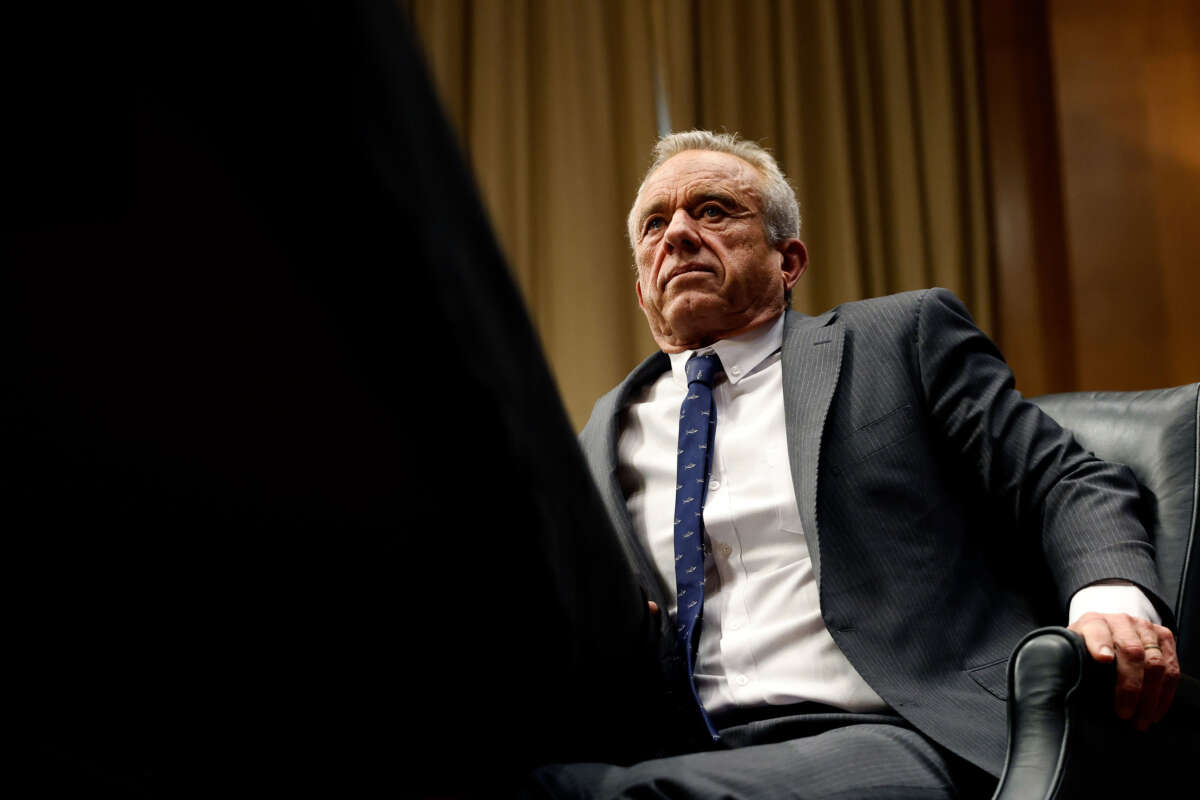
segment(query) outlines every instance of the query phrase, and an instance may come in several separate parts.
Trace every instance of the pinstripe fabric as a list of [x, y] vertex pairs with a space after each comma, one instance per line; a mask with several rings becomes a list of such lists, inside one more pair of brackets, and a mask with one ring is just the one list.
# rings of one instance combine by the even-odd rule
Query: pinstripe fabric
[[[975, 326], [957, 298], [944, 290], [928, 290], [851, 303], [816, 318], [789, 313], [785, 330], [783, 369], [788, 444], [798, 503], [818, 577], [823, 618], [838, 645], [881, 697], [926, 736], [995, 775], [1003, 762], [1007, 657], [1020, 637], [1039, 624], [1062, 622], [1070, 595], [1100, 578], [1123, 578], [1159, 595], [1151, 548], [1136, 514], [1138, 487], [1127, 469], [1094, 459], [1048, 417], [1014, 391], [1011, 374], [993, 345]], [[580, 439], [614, 522], [643, 575], [654, 575], [634, 538], [614, 471], [620, 412], [627, 397], [668, 366], [661, 354], [649, 360], [598, 404]], [[653, 578], [646, 583], [652, 599], [661, 589]]]
[[[619, 415], [630, 395], [670, 368], [670, 361], [664, 353], [658, 352], [648, 358], [619, 385], [598, 400], [590, 418], [579, 438], [585, 457], [598, 488], [613, 527], [617, 532], [635, 574], [642, 583], [651, 599], [657, 601], [661, 607], [667, 607], [665, 600], [668, 589], [652, 565], [650, 559], [634, 535], [632, 521], [616, 476], [617, 463], [616, 455]], [[661, 637], [669, 641], [675, 638], [666, 620], [662, 620], [660, 627]]]
[[800, 513], [815, 577], [820, 582], [821, 567], [816, 499], [821, 436], [841, 367], [844, 328], [836, 324], [837, 312], [829, 312], [819, 317], [804, 319], [792, 314], [787, 321], [782, 354], [785, 416], [789, 427], [788, 452], [790, 465]]
[[546, 766], [532, 775], [540, 797], [605, 800], [660, 797], [748, 800], [771, 798], [802, 800], [827, 800], [831, 798], [869, 798], [873, 800], [926, 800], [959, 797], [951, 787], [954, 779], [941, 751], [913, 730], [879, 715], [843, 715], [812, 726], [818, 731], [803, 738], [750, 745], [738, 749], [699, 753], [654, 760], [627, 767], [593, 763]]

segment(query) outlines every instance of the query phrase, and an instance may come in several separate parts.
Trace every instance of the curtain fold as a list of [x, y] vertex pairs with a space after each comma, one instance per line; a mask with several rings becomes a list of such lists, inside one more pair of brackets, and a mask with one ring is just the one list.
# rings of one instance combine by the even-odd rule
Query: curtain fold
[[665, 36], [673, 126], [733, 130], [771, 146], [798, 191], [812, 266], [795, 291], [795, 307], [812, 312], [849, 300], [934, 285], [947, 286], [961, 295], [985, 330], [992, 322], [986, 190], [972, 3], [962, 0], [915, 2], [747, 0], [734, 4], [686, 0], [653, 0], [663, 11], [654, 18], [674, 19], [691, 29], [691, 36]]
[[405, 0], [407, 8], [469, 159], [576, 426], [584, 424], [593, 402], [653, 348], [633, 291], [634, 274], [623, 225], [662, 118], [676, 130], [698, 127], [739, 132], [772, 148], [798, 191], [811, 267], [795, 290], [794, 307], [812, 314], [844, 301], [933, 285], [947, 286], [961, 295], [985, 331], [992, 322], [991, 267], [973, 13], [971, 0], [744, 0], [738, 3], [683, 0], [569, 2], [565, 0]]
[[638, 0], [581, 3], [550, 0], [471, 1], [414, 0], [406, 5], [449, 114], [456, 126], [498, 236], [534, 320], [573, 421], [581, 428], [595, 400], [653, 348], [634, 290], [635, 273], [625, 236], [625, 218], [656, 135], [651, 34], [648, 7]]

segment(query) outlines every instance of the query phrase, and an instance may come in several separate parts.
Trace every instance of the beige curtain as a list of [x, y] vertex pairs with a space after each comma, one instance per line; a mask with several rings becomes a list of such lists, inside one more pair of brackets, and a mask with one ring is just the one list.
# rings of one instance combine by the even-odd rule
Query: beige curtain
[[573, 422], [581, 428], [596, 398], [614, 385], [653, 346], [635, 299], [632, 260], [626, 244], [624, 221], [656, 134], [652, 86], [650, 31], [644, 2], [575, 2], [556, 0], [414, 0], [409, 8], [449, 114], [456, 124], [496, 230], [530, 310]]
[[633, 292], [634, 276], [623, 225], [659, 126], [737, 131], [771, 147], [798, 189], [812, 266], [795, 291], [795, 308], [815, 313], [839, 302], [932, 285], [948, 286], [960, 294], [986, 330], [992, 320], [986, 199], [971, 0], [794, 0], [623, 0], [405, 0], [407, 8], [470, 161], [576, 426], [583, 426], [593, 402], [653, 348]]

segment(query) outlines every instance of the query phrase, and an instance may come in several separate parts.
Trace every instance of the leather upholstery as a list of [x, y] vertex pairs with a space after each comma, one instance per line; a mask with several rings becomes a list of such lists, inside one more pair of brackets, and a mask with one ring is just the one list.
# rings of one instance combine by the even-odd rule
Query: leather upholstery
[[[1032, 398], [1039, 406], [1076, 435], [1082, 445], [1104, 459], [1129, 465], [1143, 487], [1143, 518], [1156, 544], [1158, 572], [1176, 624], [1181, 664], [1185, 672], [1169, 716], [1147, 734], [1139, 734], [1113, 716], [1111, 694], [1115, 679], [1114, 666], [1097, 664], [1087, 654], [1080, 637], [1063, 628], [1043, 628], [1028, 635], [1016, 648], [1009, 666], [1009, 743], [1005, 769], [994, 798], [1066, 798], [1086, 795], [1113, 796], [1124, 790], [1117, 784], [1128, 779], [1127, 791], [1145, 791], [1147, 776], [1154, 775], [1152, 784], [1167, 787], [1173, 770], [1182, 776], [1188, 764], [1185, 755], [1200, 752], [1200, 684], [1185, 673], [1197, 671], [1200, 649], [1197, 613], [1197, 509], [1200, 498], [1200, 384], [1140, 392], [1085, 392]], [[1114, 768], [1117, 755], [1133, 772]]]
[[1064, 711], [1068, 699], [1078, 692], [1083, 676], [1083, 654], [1076, 639], [1064, 628], [1042, 628], [1032, 633], [1017, 646], [1014, 658], [1010, 660], [1009, 727], [1009, 749], [1003, 781], [1004, 797], [1023, 798], [1058, 796], [1068, 778], [1066, 750], [1061, 744], [1068, 740], [1073, 720]]
[[1166, 389], [1135, 392], [1085, 392], [1044, 396], [1032, 400], [1063, 426], [1071, 430], [1082, 445], [1103, 459], [1129, 465], [1143, 486], [1144, 520], [1155, 544], [1157, 565], [1164, 594], [1174, 602], [1171, 611], [1177, 620], [1182, 662], [1193, 673], [1200, 659], [1200, 635], [1195, 596], [1200, 590], [1196, 575], [1200, 568], [1200, 553], [1195, 553], [1199, 487], [1197, 467], [1200, 450], [1199, 383]]

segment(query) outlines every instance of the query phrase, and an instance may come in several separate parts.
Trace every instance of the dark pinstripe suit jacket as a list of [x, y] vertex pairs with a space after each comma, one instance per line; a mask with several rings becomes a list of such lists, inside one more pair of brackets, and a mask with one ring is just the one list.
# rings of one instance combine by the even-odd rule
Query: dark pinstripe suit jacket
[[[799, 508], [819, 584], [823, 618], [838, 645], [879, 695], [927, 736], [996, 776], [1003, 765], [1007, 658], [1018, 639], [1039, 624], [1062, 623], [1071, 594], [1097, 579], [1126, 578], [1158, 596], [1152, 548], [1137, 515], [1138, 487], [1128, 468], [1097, 460], [1014, 389], [1010, 369], [952, 292], [936, 288], [846, 304], [814, 318], [789, 312], [785, 324], [782, 364], [789, 459]], [[666, 590], [636, 538], [615, 469], [621, 412], [632, 395], [670, 367], [667, 357], [658, 352], [598, 402], [580, 440], [610, 516], [650, 598], [661, 602]]]

